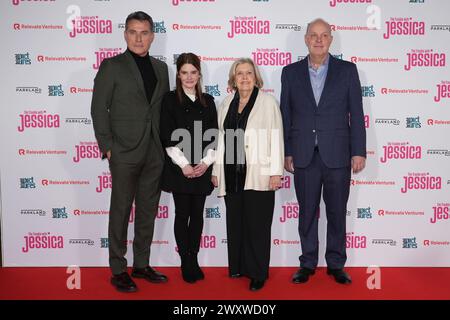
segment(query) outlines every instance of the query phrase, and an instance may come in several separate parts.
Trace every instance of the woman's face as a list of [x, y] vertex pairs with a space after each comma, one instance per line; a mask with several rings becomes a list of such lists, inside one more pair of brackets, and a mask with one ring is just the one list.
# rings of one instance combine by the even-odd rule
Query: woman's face
[[181, 82], [181, 84], [184, 90], [189, 91], [195, 90], [195, 86], [196, 86], [200, 78], [200, 73], [198, 69], [193, 65], [188, 63], [185, 63], [180, 69], [178, 73], [178, 76]]
[[247, 63], [241, 63], [243, 64], [239, 64], [236, 68], [235, 75], [235, 80], [238, 91], [252, 91], [256, 83], [256, 79], [255, 72], [251, 64]]

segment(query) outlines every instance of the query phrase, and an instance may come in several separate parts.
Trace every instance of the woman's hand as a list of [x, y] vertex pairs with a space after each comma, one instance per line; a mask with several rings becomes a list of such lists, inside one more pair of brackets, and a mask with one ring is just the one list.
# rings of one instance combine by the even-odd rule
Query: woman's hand
[[186, 166], [182, 168], [182, 171], [185, 177], [189, 178], [193, 178], [194, 176], [194, 168], [190, 165], [186, 165]]
[[218, 181], [217, 176], [211, 176], [211, 181], [214, 186], [214, 187], [218, 187]]
[[199, 177], [203, 175], [206, 171], [208, 169], [208, 165], [202, 162], [201, 162], [193, 168], [194, 170], [194, 177]]
[[281, 176], [277, 176], [279, 175], [275, 176], [270, 176], [270, 179], [269, 184], [270, 190], [277, 190], [281, 188]]

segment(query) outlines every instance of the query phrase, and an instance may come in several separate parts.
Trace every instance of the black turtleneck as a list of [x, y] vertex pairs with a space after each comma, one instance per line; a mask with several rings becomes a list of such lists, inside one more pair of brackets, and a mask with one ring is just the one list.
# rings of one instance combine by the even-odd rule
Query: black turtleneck
[[144, 57], [142, 57], [134, 53], [130, 50], [128, 50], [133, 57], [141, 74], [143, 81], [147, 99], [150, 105], [150, 103], [158, 80], [157, 79], [150, 60], [148, 52]]

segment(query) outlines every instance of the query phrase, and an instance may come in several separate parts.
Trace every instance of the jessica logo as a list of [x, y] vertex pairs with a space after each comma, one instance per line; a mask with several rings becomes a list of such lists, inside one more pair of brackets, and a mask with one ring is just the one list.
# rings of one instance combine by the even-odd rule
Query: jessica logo
[[158, 219], [167, 219], [169, 215], [169, 211], [168, 206], [163, 205], [159, 205], [158, 207], [158, 211], [156, 217]]
[[70, 37], [73, 38], [80, 34], [112, 34], [112, 20], [98, 19], [98, 17], [79, 17], [71, 21], [72, 28], [69, 34]]
[[388, 39], [392, 36], [415, 35], [425, 35], [425, 22], [419, 21], [413, 21], [412, 18], [391, 18], [391, 20], [386, 22], [386, 33], [383, 34], [384, 39]]
[[279, 219], [281, 223], [285, 223], [288, 219], [298, 219], [299, 215], [299, 206], [300, 205], [296, 204], [287, 203], [287, 204], [282, 206], [283, 210], [281, 217]]
[[423, 50], [420, 52], [414, 52], [420, 50], [413, 50], [413, 52], [407, 54], [408, 62], [404, 66], [405, 71], [410, 71], [414, 67], [446, 67], [446, 53], [436, 53], [430, 52], [423, 52]]
[[201, 237], [200, 244], [200, 248], [202, 248], [206, 249], [211, 248], [211, 249], [216, 248], [216, 237], [213, 235], [202, 235]]
[[388, 146], [383, 146], [384, 154], [380, 159], [380, 163], [385, 163], [391, 159], [422, 159], [422, 146], [416, 146], [408, 145], [408, 143], [388, 143]]
[[98, 146], [97, 143], [93, 142], [80, 142], [80, 144], [76, 145], [75, 146], [75, 150], [76, 154], [73, 158], [73, 162], [77, 163], [82, 159], [93, 159], [97, 158], [101, 159], [102, 155]]
[[405, 193], [409, 190], [437, 190], [442, 188], [442, 178], [438, 176], [431, 176], [427, 173], [408, 173], [408, 176], [403, 177], [404, 181], [404, 185], [401, 189], [401, 193]]
[[102, 62], [105, 58], [110, 58], [120, 54], [121, 48], [113, 48], [111, 49], [100, 49], [100, 51], [98, 51], [94, 52], [96, 57], [96, 62], [97, 63], [93, 64], [93, 69], [97, 70], [100, 66]]
[[103, 192], [106, 189], [111, 189], [112, 187], [112, 176], [109, 174], [104, 173], [103, 175], [99, 175], [98, 178], [99, 185], [96, 187], [96, 192], [99, 193]]
[[244, 34], [270, 34], [270, 20], [259, 20], [254, 17], [236, 17], [233, 19], [229, 20], [230, 24], [230, 30], [227, 34], [228, 38], [234, 38], [235, 35]]
[[252, 57], [257, 65], [268, 66], [284, 66], [292, 63], [292, 54], [289, 52], [282, 52], [278, 48], [274, 49], [258, 49], [254, 52], [252, 52]]
[[61, 236], [52, 236], [48, 233], [41, 234], [39, 233], [36, 235], [30, 233], [28, 236], [24, 236], [25, 245], [21, 248], [23, 253], [28, 253], [32, 249], [62, 249], [64, 246], [64, 238]]
[[46, 114], [45, 111], [25, 111], [24, 113], [19, 115], [20, 119], [20, 124], [18, 127], [18, 131], [21, 132], [28, 128], [60, 128], [60, 116], [57, 114]]
[[365, 236], [356, 235], [352, 232], [353, 233], [347, 233], [346, 238], [346, 247], [347, 249], [351, 248], [358, 249], [365, 249], [367, 246], [367, 237]]
[[351, 4], [368, 3], [372, 3], [372, 1], [370, 0], [331, 0], [329, 3], [331, 7], [336, 7], [337, 4], [341, 4], [343, 3], [347, 4], [347, 3]]
[[442, 81], [442, 83], [436, 85], [437, 91], [436, 95], [434, 97], [434, 101], [436, 102], [440, 102], [442, 98], [450, 98], [450, 82], [448, 81]]
[[450, 206], [450, 203], [449, 205], [443, 206], [434, 206], [433, 209], [433, 216], [434, 217], [430, 218], [430, 223], [434, 224], [435, 223], [438, 221], [445, 220], [449, 220], [450, 218], [449, 210]]

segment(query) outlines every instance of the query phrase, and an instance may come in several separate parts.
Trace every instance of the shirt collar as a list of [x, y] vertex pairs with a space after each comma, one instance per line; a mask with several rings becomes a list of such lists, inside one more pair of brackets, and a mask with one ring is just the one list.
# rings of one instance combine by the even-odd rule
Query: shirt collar
[[[326, 57], [326, 58], [321, 66], [319, 66], [319, 69], [323, 67], [328, 67], [330, 54], [328, 53]], [[309, 53], [307, 57], [308, 59], [308, 67], [311, 69], [313, 69], [313, 67], [310, 60], [310, 56]]]

